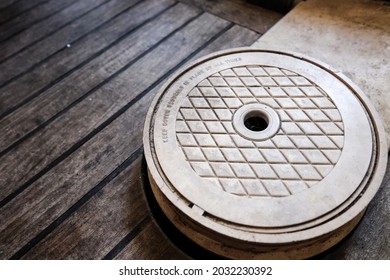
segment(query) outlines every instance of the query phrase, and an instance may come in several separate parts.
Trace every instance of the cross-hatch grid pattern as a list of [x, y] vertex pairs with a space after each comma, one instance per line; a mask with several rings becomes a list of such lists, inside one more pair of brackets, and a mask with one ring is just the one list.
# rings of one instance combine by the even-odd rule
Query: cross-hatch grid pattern
[[[310, 188], [327, 176], [339, 159], [344, 144], [344, 130], [341, 115], [330, 97], [320, 88], [304, 77], [285, 69], [263, 66], [252, 66], [228, 69], [215, 74], [204, 80], [191, 90], [182, 103], [176, 119], [176, 129], [177, 141], [193, 170], [202, 178], [220, 186], [226, 192], [240, 196], [255, 197], [284, 197]], [[273, 108], [278, 114], [281, 120], [281, 127], [276, 135], [266, 141], [250, 141], [238, 135], [232, 125], [232, 119], [235, 112], [242, 104], [261, 103]]]

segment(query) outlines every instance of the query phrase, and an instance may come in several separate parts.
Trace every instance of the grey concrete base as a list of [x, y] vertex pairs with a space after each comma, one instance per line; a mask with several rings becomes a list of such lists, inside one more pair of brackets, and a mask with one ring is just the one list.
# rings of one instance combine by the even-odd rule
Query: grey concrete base
[[297, 52], [314, 57], [332, 66], [347, 76], [361, 88], [369, 97], [381, 116], [386, 130], [388, 142], [390, 138], [390, 2], [383, 1], [349, 0], [342, 1], [336, 0], [325, 1], [321, 0], [308, 0], [302, 2], [296, 7], [255, 43], [253, 47]]

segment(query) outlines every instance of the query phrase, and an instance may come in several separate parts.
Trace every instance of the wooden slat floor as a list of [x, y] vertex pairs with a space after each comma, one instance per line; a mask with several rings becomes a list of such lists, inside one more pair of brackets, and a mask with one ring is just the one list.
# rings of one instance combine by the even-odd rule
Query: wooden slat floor
[[207, 1], [141, 0], [1, 0], [0, 5], [0, 230], [0, 259], [176, 259], [216, 257], [193, 244], [171, 227], [153, 200], [145, 173], [145, 163], [143, 158], [142, 133], [145, 115], [156, 92], [165, 80], [187, 62], [214, 51], [232, 47], [249, 46], [280, 19], [283, 15], [248, 4], [244, 1]]
[[[199, 57], [221, 49], [251, 45], [284, 15], [250, 5], [243, 0], [180, 0], [0, 0], [0, 259], [186, 259], [190, 258], [213, 259], [218, 257], [196, 246], [177, 231], [161, 212], [153, 198], [148, 183], [143, 155], [142, 133], [145, 116], [154, 95], [167, 78], [185, 64]], [[340, 254], [329, 252], [320, 258], [339, 258]]]

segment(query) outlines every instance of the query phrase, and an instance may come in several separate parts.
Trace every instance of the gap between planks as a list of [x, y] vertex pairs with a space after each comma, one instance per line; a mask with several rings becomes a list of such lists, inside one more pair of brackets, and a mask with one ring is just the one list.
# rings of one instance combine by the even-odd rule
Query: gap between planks
[[232, 22], [256, 32], [263, 34], [273, 26], [278, 21], [283, 17], [283, 14], [268, 10], [256, 5], [249, 3], [245, 0], [215, 0], [211, 1], [205, 0], [179, 0], [179, 1], [199, 8], [205, 11]]
[[8, 21], [4, 23], [0, 24], [0, 44], [7, 40], [37, 23], [38, 23], [50, 17], [54, 16], [62, 10], [77, 2], [78, 0], [68, 0], [58, 1], [52, 0], [41, 5]]
[[18, 53], [0, 64], [3, 70], [0, 74], [0, 87], [3, 87], [40, 65], [51, 56], [63, 50], [67, 49], [67, 45], [72, 44], [76, 41], [85, 36], [90, 32], [98, 28], [125, 9], [133, 5], [138, 2], [136, 1], [111, 0], [100, 5], [85, 13], [70, 24], [67, 25], [50, 36], [42, 40], [30, 47]]
[[80, 2], [73, 3], [67, 7], [53, 15], [53, 14], [49, 17], [42, 19], [38, 22], [19, 32], [0, 44], [2, 51], [0, 54], [0, 63], [1, 63], [15, 56], [19, 53], [29, 48], [65, 27], [69, 24], [98, 6], [104, 4], [105, 0], [84, 0]]
[[[3, 98], [0, 110], [0, 118], [3, 118], [22, 107], [57, 83], [70, 75], [106, 51], [116, 43], [116, 41], [129, 34], [138, 27], [142, 26], [142, 19], [147, 20], [151, 15], [158, 16], [161, 7], [166, 7], [175, 2], [172, 0], [165, 0], [161, 1], [153, 0], [147, 0], [126, 9], [107, 22], [91, 31], [72, 43], [72, 47], [64, 49], [50, 56], [41, 64], [18, 79], [10, 83], [0, 90]], [[150, 9], [146, 13], [142, 12], [147, 6]]]
[[[108, 79], [111, 83], [105, 83], [88, 90], [89, 92], [102, 97], [101, 99], [94, 99], [97, 104], [101, 103], [105, 104], [109, 108], [109, 103], [116, 102], [114, 101], [121, 102], [119, 101], [110, 99], [111, 96], [106, 96], [104, 92], [105, 89], [110, 90], [110, 87], [115, 87], [115, 81], [120, 84], [122, 81], [120, 74], [125, 75], [124, 71], [130, 72], [138, 66], [147, 67], [147, 65], [141, 65], [140, 60], [144, 59], [150, 53], [154, 53], [158, 52], [158, 48], [167, 40], [173, 36], [183, 28], [192, 23], [192, 21], [199, 17], [201, 15], [193, 10], [189, 10], [189, 13], [183, 13], [181, 20], [179, 18], [172, 22], [166, 30], [165, 33], [160, 34], [157, 36], [166, 35], [152, 44], [150, 49], [145, 50], [142, 48], [135, 53], [135, 57], [129, 56], [130, 62], [124, 65], [124, 68], [119, 68], [114, 77]], [[30, 180], [21, 182], [22, 186], [16, 190], [17, 191], [6, 198], [0, 192], [0, 197], [2, 197], [0, 204], [0, 208], [38, 179], [44, 174], [63, 160], [70, 154], [99, 132], [110, 123], [125, 110], [138, 100], [136, 96], [134, 96], [135, 98], [130, 100], [130, 102], [121, 109], [118, 105], [116, 108], [111, 108], [111, 116], [103, 115], [103, 119], [97, 118], [99, 119], [90, 118], [90, 122], [97, 122], [95, 127], [87, 127], [83, 130], [77, 132], [85, 133], [78, 143], [76, 138], [72, 141], [73, 145], [69, 143], [67, 149], [57, 149], [56, 155], [60, 157], [54, 158], [53, 150], [52, 149], [50, 156], [53, 161], [47, 164], [44, 169], [34, 174]], [[44, 137], [54, 138], [57, 136], [58, 130], [54, 129], [56, 135], [52, 135], [50, 126], [46, 126], [45, 134], [36, 136], [36, 138], [30, 138], [17, 147], [16, 151], [25, 159], [24, 153], [26, 153], [23, 147], [31, 151], [33, 143]], [[94, 111], [94, 110], [88, 99], [83, 99], [78, 102], [69, 108], [81, 113], [84, 114], [87, 110]], [[15, 150], [11, 153], [7, 153], [3, 158], [3, 162], [10, 162], [11, 158], [15, 159]], [[143, 86], [146, 87], [140, 94], [141, 97], [149, 91], [150, 87], [147, 87], [149, 81], [143, 81]], [[68, 121], [75, 122], [82, 126], [84, 125], [85, 119], [75, 118]], [[19, 174], [15, 174], [14, 178], [8, 178], [14, 183], [16, 183], [15, 178], [20, 176], [23, 171], [19, 168]], [[65, 132], [67, 120], [61, 113], [62, 120], [66, 124], [60, 125]], [[49, 155], [42, 154], [38, 155], [43, 159], [48, 159]], [[41, 150], [41, 145], [39, 143], [34, 149]], [[31, 165], [38, 159], [36, 158], [31, 158]], [[126, 89], [122, 89], [122, 95], [127, 93]], [[74, 109], [78, 104], [81, 109]], [[53, 143], [56, 146], [58, 146], [56, 139]], [[147, 33], [148, 38], [150, 38], [151, 33]], [[47, 149], [48, 142], [44, 140]], [[65, 143], [64, 138], [62, 138], [63, 146]], [[139, 47], [145, 46], [141, 43], [140, 43]], [[83, 85], [83, 79], [79, 82]], [[74, 128], [74, 125], [67, 125]], [[24, 160], [24, 164], [26, 164], [27, 160]], [[127, 44], [123, 47], [127, 48]], [[6, 188], [6, 184], [2, 185]], [[73, 83], [73, 80], [68, 81]], [[42, 168], [44, 166], [45, 162], [41, 167]], [[107, 102], [104, 101], [106, 97]], [[20, 149], [22, 145], [22, 152]], [[49, 124], [55, 123], [54, 121]], [[108, 88], [104, 88], [105, 85]], [[104, 110], [102, 107], [100, 110]], [[134, 67], [129, 69], [129, 67]]]
[[[197, 39], [187, 43], [195, 44], [194, 46], [195, 48], [196, 44], [200, 45], [196, 48], [201, 48], [206, 42], [216, 34], [218, 29], [223, 28], [220, 24], [222, 24], [223, 22], [214, 18], [204, 14], [203, 19], [196, 20], [193, 24], [189, 24], [187, 28], [186, 27], [186, 32], [180, 32], [176, 35], [172, 37], [172, 39], [167, 42], [162, 49], [160, 48], [164, 53], [170, 57], [171, 57], [170, 51], [174, 51], [175, 48], [175, 43], [182, 42], [181, 38], [180, 37], [184, 38], [190, 35], [185, 33], [190, 31], [193, 32], [199, 32], [199, 30], [198, 24], [201, 24], [207, 18], [209, 18], [209, 20], [214, 21], [213, 27], [214, 25], [214, 32], [213, 29], [209, 29], [201, 31], [200, 32], [204, 32], [206, 33], [202, 36], [196, 36]], [[170, 64], [174, 67], [176, 67], [172, 64], [175, 63], [182, 61], [189, 55], [187, 54], [186, 56], [185, 52], [180, 53], [175, 52], [176, 56], [177, 62], [171, 61], [165, 65], [168, 68], [164, 71], [168, 70], [169, 71]], [[155, 56], [162, 58], [160, 59], [164, 59], [159, 52], [159, 50], [157, 50], [151, 58], [151, 61], [156, 61], [154, 60], [157, 59], [152, 57]], [[178, 44], [180, 45], [176, 45], [176, 48], [179, 47], [184, 51], [184, 50], [188, 49], [189, 46], [185, 44]], [[117, 116], [113, 116], [115, 117], [107, 122], [106, 123], [107, 125], [113, 121]], [[27, 194], [35, 190], [37, 185], [35, 183], [35, 187], [31, 190]], [[104, 154], [104, 156], [108, 156], [109, 154], [107, 150]], [[66, 207], [65, 205], [56, 205], [61, 208]], [[99, 100], [99, 102], [103, 102], [103, 104], [104, 104], [108, 103], [103, 100]], [[116, 84], [114, 83], [110, 85], [118, 88]], [[43, 187], [43, 185], [37, 182], [39, 186], [39, 188]], [[94, 110], [95, 109], [91, 108], [89, 103], [88, 106], [90, 110]], [[32, 234], [31, 227], [29, 229], [29, 233]], [[54, 174], [65, 174], [61, 172], [57, 173], [57, 172]], [[150, 72], [147, 66], [146, 72]], [[208, 33], [209, 39], [208, 37], [204, 35]], [[49, 214], [51, 215], [54, 214], [54, 211]], [[221, 23], [217, 25], [218, 20]], [[3, 207], [2, 210], [9, 207]], [[11, 245], [11, 243], [10, 243], [5, 246]], [[15, 205], [15, 201], [14, 203], [10, 203], [14, 205]], [[142, 82], [145, 83], [144, 79]], [[163, 71], [163, 69], [158, 70]], [[57, 140], [55, 142], [58, 144]], [[226, 26], [226, 23], [223, 24]], [[45, 209], [48, 206], [46, 205]], [[120, 114], [122, 113], [124, 112], [120, 112]], [[98, 135], [102, 135], [101, 133]], [[212, 33], [215, 32], [214, 34]], [[123, 80], [118, 80], [121, 81]], [[116, 98], [115, 101], [117, 100]], [[76, 178], [71, 178], [74, 179]]]
[[19, 16], [40, 5], [44, 2], [51, 1], [49, 0], [4, 0], [0, 2], [0, 24], [4, 23], [18, 16]]
[[[158, 1], [160, 3], [153, 7], [148, 7], [148, 13], [143, 13], [143, 17], [135, 20], [135, 15], [139, 12], [138, 7], [142, 10], [149, 6], [138, 6], [135, 10], [130, 12], [123, 17], [123, 21], [127, 23], [126, 29], [131, 29], [123, 34], [119, 33], [120, 37], [115, 40], [88, 59], [77, 66], [65, 77], [47, 89], [43, 91], [30, 102], [8, 116], [0, 120], [0, 129], [5, 130], [4, 134], [0, 136], [0, 157], [13, 149], [22, 142], [47, 125], [55, 119], [109, 81], [123, 69], [130, 66], [139, 59], [142, 55], [137, 56], [142, 50], [145, 55], [151, 43], [158, 38], [163, 38], [164, 32], [163, 27], [165, 22], [161, 22], [161, 26], [155, 29], [153, 21], [159, 17], [173, 6], [167, 6], [171, 1]], [[131, 57], [130, 61], [126, 62], [127, 57], [134, 48], [135, 58]], [[178, 9], [174, 9], [168, 13], [168, 15], [181, 10], [181, 6], [179, 4]], [[151, 38], [151, 40], [141, 37], [146, 34]], [[89, 45], [89, 39], [82, 45]], [[90, 72], [97, 73], [91, 77]], [[107, 30], [116, 29], [115, 26]], [[65, 93], [66, 99], [63, 98]]]
[[[228, 42], [221, 42], [217, 40], [215, 41], [214, 48], [210, 47], [209, 50], [210, 51], [214, 51], [222, 47], [223, 47], [243, 46], [241, 45], [244, 40], [239, 40], [239, 42], [234, 42], [234, 38], [228, 38]], [[198, 55], [202, 55], [207, 53], [206, 52], [199, 52]], [[233, 33], [234, 36], [240, 39], [244, 39], [243, 38], [239, 38], [239, 35], [238, 37], [236, 32], [236, 34]], [[146, 108], [142, 110], [146, 110], [147, 106], [140, 106]], [[141, 120], [141, 124], [139, 125], [143, 125], [143, 120]], [[239, 32], [242, 30], [238, 30], [236, 29], [234, 30]], [[150, 102], [150, 99], [148, 99], [148, 102]], [[229, 29], [229, 31], [234, 29], [232, 28], [233, 29]], [[248, 39], [248, 44], [250, 43]], [[249, 34], [252, 35], [254, 38], [253, 34]], [[223, 37], [224, 35], [220, 36]], [[121, 119], [123, 119], [122, 116]], [[112, 134], [115, 135], [115, 134], [116, 133]], [[138, 141], [140, 141], [139, 139]]]

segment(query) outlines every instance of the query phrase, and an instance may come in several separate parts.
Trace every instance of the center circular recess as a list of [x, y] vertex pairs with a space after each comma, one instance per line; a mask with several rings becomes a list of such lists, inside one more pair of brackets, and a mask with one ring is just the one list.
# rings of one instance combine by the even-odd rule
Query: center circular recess
[[246, 128], [252, 131], [261, 131], [265, 130], [268, 126], [268, 120], [267, 120], [265, 115], [260, 112], [262, 111], [252, 111], [245, 116], [244, 120], [244, 124]]
[[234, 113], [233, 120], [233, 126], [237, 133], [243, 137], [249, 140], [265, 140], [270, 138], [275, 135], [278, 131], [281, 124], [280, 119], [276, 111], [272, 108], [263, 104], [257, 103], [248, 104], [241, 107]]

